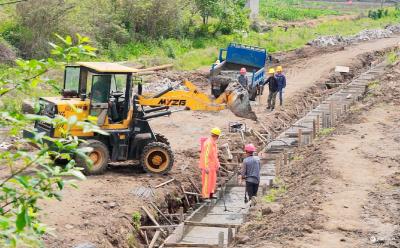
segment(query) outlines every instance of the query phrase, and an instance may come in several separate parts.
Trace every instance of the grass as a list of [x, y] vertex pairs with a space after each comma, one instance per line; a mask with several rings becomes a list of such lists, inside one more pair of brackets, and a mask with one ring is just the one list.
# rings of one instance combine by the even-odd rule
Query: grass
[[261, 16], [266, 19], [271, 20], [295, 21], [300, 20], [311, 19], [315, 19], [322, 16], [333, 15], [337, 15], [342, 14], [338, 11], [333, 9], [322, 8], [316, 4], [306, 6], [304, 1], [294, 0], [261, 0], [260, 3]]
[[388, 63], [392, 65], [394, 65], [399, 59], [398, 51], [392, 51], [394, 52], [390, 52], [387, 56], [387, 58], [386, 58]]
[[274, 180], [274, 184], [278, 186], [277, 188], [274, 188], [268, 191], [268, 195], [267, 193], [263, 198], [264, 201], [269, 203], [274, 202], [275, 202], [277, 198], [281, 196], [287, 192], [287, 190], [286, 186], [283, 181], [278, 178], [275, 178]]
[[272, 31], [265, 33], [259, 33], [253, 32], [245, 33], [238, 33], [230, 35], [220, 35], [215, 37], [201, 38], [166, 39], [159, 41], [150, 41], [146, 43], [131, 43], [121, 46], [112, 46], [98, 59], [103, 60], [112, 60], [116, 61], [129, 60], [137, 61], [147, 65], [166, 63], [174, 63], [176, 69], [187, 70], [192, 70], [201, 67], [209, 66], [218, 58], [218, 48], [226, 47], [229, 42], [242, 43], [266, 48], [268, 52], [289, 51], [303, 46], [309, 41], [323, 35], [342, 35], [344, 36], [353, 35], [365, 29], [381, 28], [387, 25], [398, 22], [399, 18], [394, 15], [392, 9], [389, 16], [378, 20], [373, 20], [369, 18], [363, 18], [356, 20], [332, 20], [321, 23], [313, 27], [299, 27], [288, 29], [286, 32], [283, 28], [275, 27]]
[[320, 130], [318, 134], [319, 137], [330, 135], [335, 129], [336, 128], [324, 128]]

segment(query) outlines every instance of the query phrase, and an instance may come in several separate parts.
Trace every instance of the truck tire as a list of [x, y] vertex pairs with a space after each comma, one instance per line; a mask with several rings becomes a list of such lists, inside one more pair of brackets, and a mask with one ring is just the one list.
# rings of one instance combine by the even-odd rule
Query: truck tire
[[163, 135], [158, 133], [155, 133], [155, 135], [157, 142], [160, 142], [166, 144], [168, 146], [170, 146], [170, 143], [166, 137], [166, 136]]
[[85, 175], [96, 175], [103, 174], [106, 169], [108, 165], [109, 159], [109, 151], [106, 145], [100, 141], [96, 140], [87, 140], [87, 142], [83, 143], [80, 144], [79, 147], [91, 147], [93, 150], [88, 154], [86, 155], [88, 156], [90, 160], [92, 160], [93, 164], [91, 165], [88, 164], [84, 157], [77, 155], [75, 159], [76, 163], [78, 167], [82, 167], [84, 169], [83, 171]]
[[164, 143], [158, 142], [153, 142], [146, 145], [143, 150], [140, 161], [142, 167], [147, 173], [158, 174], [165, 174], [169, 172], [172, 168], [174, 162], [174, 158], [173, 153], [170, 147]]

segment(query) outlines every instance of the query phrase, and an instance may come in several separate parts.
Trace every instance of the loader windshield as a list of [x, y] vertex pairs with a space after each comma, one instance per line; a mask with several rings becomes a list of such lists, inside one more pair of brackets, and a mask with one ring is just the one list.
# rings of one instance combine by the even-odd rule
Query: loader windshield
[[69, 66], [65, 68], [64, 83], [64, 89], [67, 90], [79, 92], [79, 88], [80, 72], [80, 67], [76, 66]]

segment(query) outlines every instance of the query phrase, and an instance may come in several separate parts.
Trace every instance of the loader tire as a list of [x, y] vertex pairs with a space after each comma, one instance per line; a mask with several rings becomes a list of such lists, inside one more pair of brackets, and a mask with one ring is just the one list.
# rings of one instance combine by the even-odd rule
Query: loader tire
[[170, 147], [164, 143], [158, 142], [153, 142], [146, 145], [143, 150], [140, 161], [142, 167], [147, 173], [158, 174], [165, 174], [169, 172], [172, 168], [174, 161], [174, 156], [172, 151]]
[[166, 136], [163, 135], [158, 133], [155, 133], [155, 135], [157, 142], [160, 142], [166, 144], [168, 146], [170, 146], [170, 143], [166, 137]]
[[108, 149], [106, 145], [100, 141], [96, 140], [87, 140], [87, 142], [80, 144], [79, 148], [80, 147], [90, 147], [94, 150], [87, 154], [88, 158], [92, 161], [92, 165], [89, 164], [83, 156], [77, 155], [75, 159], [76, 163], [78, 167], [82, 167], [85, 175], [96, 175], [103, 174], [107, 168], [109, 160], [109, 153]]

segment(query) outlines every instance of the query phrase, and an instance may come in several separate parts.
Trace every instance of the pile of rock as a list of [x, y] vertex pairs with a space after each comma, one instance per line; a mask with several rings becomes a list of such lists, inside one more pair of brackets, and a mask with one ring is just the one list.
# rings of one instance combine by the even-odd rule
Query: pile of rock
[[391, 36], [396, 33], [400, 33], [400, 25], [390, 25], [382, 29], [364, 30], [355, 35], [351, 36], [345, 37], [339, 35], [331, 36], [321, 36], [307, 43], [308, 45], [316, 47], [323, 47], [341, 45], [346, 45], [363, 41], [392, 37]]

